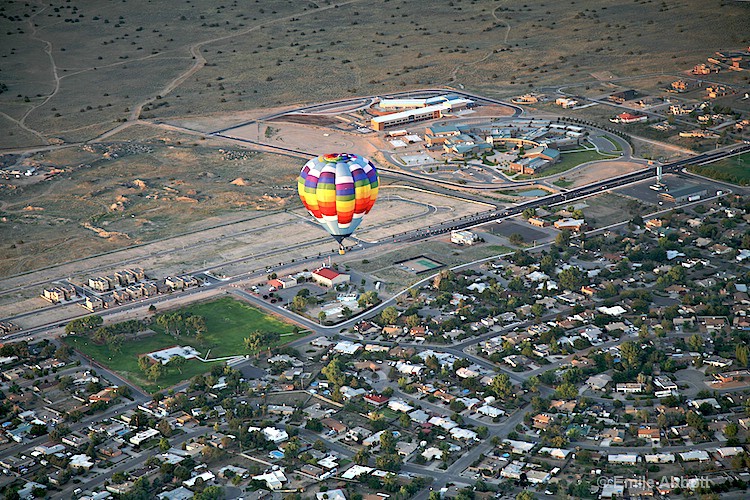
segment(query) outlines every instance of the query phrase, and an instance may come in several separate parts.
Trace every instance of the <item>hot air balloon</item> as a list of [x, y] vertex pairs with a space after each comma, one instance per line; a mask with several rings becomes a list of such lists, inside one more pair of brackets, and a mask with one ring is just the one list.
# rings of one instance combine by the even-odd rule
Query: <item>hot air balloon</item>
[[377, 197], [379, 182], [377, 171], [372, 162], [365, 158], [354, 154], [342, 153], [321, 155], [307, 162], [302, 169], [298, 181], [298, 192], [303, 204], [309, 212], [333, 237], [339, 244], [339, 253], [344, 254], [343, 239], [352, 234], [362, 221], [363, 216], [369, 212]]

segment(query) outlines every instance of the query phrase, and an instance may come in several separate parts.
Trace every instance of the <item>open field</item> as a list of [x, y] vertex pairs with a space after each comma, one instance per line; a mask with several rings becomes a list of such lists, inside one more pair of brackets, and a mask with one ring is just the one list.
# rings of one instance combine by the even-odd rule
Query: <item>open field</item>
[[601, 180], [613, 177], [645, 168], [644, 164], [619, 160], [610, 160], [591, 164], [571, 172], [568, 172], [558, 178], [553, 184], [563, 188], [572, 186], [577, 187]]
[[81, 352], [98, 363], [114, 371], [149, 392], [157, 392], [189, 379], [196, 375], [210, 371], [211, 367], [221, 362], [209, 362], [205, 363], [197, 360], [188, 360], [182, 368], [182, 373], [176, 370], [172, 370], [155, 382], [148, 381], [138, 366], [138, 359], [139, 355], [172, 346], [180, 343], [187, 345], [188, 341], [178, 341], [173, 337], [162, 333], [150, 337], [140, 338], [135, 342], [124, 342], [121, 352], [116, 353], [112, 352], [107, 345], [98, 345], [86, 338], [71, 336], [64, 339], [65, 343]]
[[[427, 17], [422, 3], [410, 2], [397, 5], [387, 2], [298, 3], [291, 0], [272, 0], [250, 6], [210, 1], [197, 4], [180, 2], [122, 2], [104, 6], [89, 0], [75, 0], [58, 8], [9, 2], [0, 26], [6, 34], [0, 66], [8, 91], [0, 95], [6, 125], [2, 137], [2, 147], [43, 144], [57, 137], [70, 142], [92, 138], [141, 110], [140, 117], [162, 119], [222, 112], [230, 113], [282, 104], [339, 98], [346, 95], [364, 95], [425, 86], [451, 85], [500, 96], [516, 94], [523, 88], [591, 81], [591, 74], [606, 68], [616, 76], [683, 71], [720, 49], [743, 45], [748, 7], [742, 2], [697, 1], [667, 4], [640, 1], [635, 9], [629, 4], [614, 5], [603, 0], [584, 0], [572, 5], [556, 2], [537, 5], [497, 4], [488, 0], [431, 4]], [[718, 80], [743, 78], [729, 72], [715, 76]]]
[[746, 153], [723, 159], [706, 165], [688, 167], [690, 171], [714, 179], [744, 186], [750, 185], [750, 153]]
[[[356, 271], [373, 275], [377, 280], [382, 281], [387, 291], [391, 292], [400, 291], [403, 287], [414, 283], [432, 274], [428, 271], [418, 275], [403, 268], [401, 264], [395, 264], [410, 259], [426, 258], [450, 267], [479, 259], [512, 251], [510, 247], [488, 243], [484, 243], [468, 247], [461, 247], [450, 243], [448, 238], [440, 238], [389, 251], [380, 252], [377, 256], [371, 256], [365, 259], [350, 260], [346, 263]], [[475, 230], [480, 236], [484, 236], [481, 227]]]
[[292, 325], [281, 321], [257, 309], [230, 298], [223, 298], [209, 302], [199, 303], [182, 308], [178, 311], [204, 316], [206, 320], [207, 330], [204, 344], [198, 344], [193, 337], [185, 336], [178, 339], [165, 333], [156, 325], [152, 325], [155, 335], [124, 343], [121, 352], [113, 354], [107, 345], [98, 345], [83, 337], [69, 336], [64, 339], [67, 344], [79, 350], [99, 363], [117, 372], [147, 390], [153, 392], [172, 386], [197, 374], [209, 371], [215, 362], [203, 362], [196, 360], [189, 360], [180, 372], [171, 370], [155, 383], [146, 380], [138, 366], [138, 356], [175, 345], [191, 345], [205, 355], [210, 348], [210, 358], [247, 354], [242, 340], [254, 331], [281, 333], [281, 338], [273, 345], [283, 345], [305, 335], [294, 334]]
[[593, 227], [603, 227], [632, 219], [636, 215], [642, 213], [642, 205], [640, 201], [619, 194], [611, 193], [605, 193], [603, 194], [590, 197], [584, 200], [588, 207], [583, 210], [587, 222]]
[[[285, 344], [304, 336], [304, 334], [293, 334], [293, 326], [274, 317], [256, 308], [234, 299], [226, 297], [214, 301], [195, 304], [179, 309], [179, 311], [202, 316], [206, 318], [207, 331], [205, 335], [206, 343], [203, 349], [210, 348], [210, 358], [244, 354], [248, 352], [243, 345], [243, 339], [255, 331], [280, 333], [281, 337], [279, 341], [268, 347]], [[153, 325], [153, 329], [158, 332], [164, 333], [157, 325]], [[201, 349], [201, 347], [193, 343], [194, 348]]]

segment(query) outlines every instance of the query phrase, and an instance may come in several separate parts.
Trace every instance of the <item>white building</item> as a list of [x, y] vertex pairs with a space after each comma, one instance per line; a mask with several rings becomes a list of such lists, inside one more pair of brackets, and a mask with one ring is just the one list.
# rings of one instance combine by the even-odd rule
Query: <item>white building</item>
[[613, 454], [608, 456], [608, 463], [615, 463], [629, 465], [635, 465], [638, 460], [638, 454]]
[[253, 476], [252, 478], [253, 480], [264, 481], [270, 490], [279, 490], [283, 487], [283, 483], [287, 482], [287, 479], [283, 471], [279, 470], [273, 470], [261, 475]]
[[710, 458], [709, 454], [704, 450], [693, 450], [685, 452], [679, 453], [680, 458], [683, 462], [696, 461], [704, 462], [709, 460]]
[[657, 454], [645, 454], [644, 458], [647, 463], [671, 463], [675, 462], [675, 455], [671, 453], [661, 453]]
[[451, 233], [451, 242], [455, 244], [461, 245], [465, 245], [470, 246], [477, 242], [479, 238], [477, 234], [470, 231], [462, 230], [452, 230]]
[[275, 443], [281, 443], [289, 438], [288, 434], [285, 430], [281, 430], [273, 427], [267, 427], [262, 429], [262, 432], [266, 440], [271, 441]]
[[129, 440], [133, 445], [138, 446], [144, 442], [148, 440], [156, 437], [160, 435], [159, 431], [155, 429], [147, 429], [140, 432], [131, 437]]

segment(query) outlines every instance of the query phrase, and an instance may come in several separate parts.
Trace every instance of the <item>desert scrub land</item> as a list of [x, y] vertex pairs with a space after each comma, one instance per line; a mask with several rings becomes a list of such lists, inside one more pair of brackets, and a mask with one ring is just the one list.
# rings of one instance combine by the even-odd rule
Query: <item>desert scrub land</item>
[[518, 4], [485, 0], [459, 0], [429, 3], [383, 0], [303, 2], [276, 0], [251, 3], [177, 0], [157, 3], [133, 0], [103, 4], [92, 0], [73, 0], [59, 5], [6, 2], [0, 12], [0, 29], [6, 34], [0, 52], [0, 107], [0, 147], [8, 148], [90, 140], [119, 125], [142, 119], [165, 119], [340, 98], [347, 95], [369, 95], [421, 87], [447, 85], [506, 97], [534, 87], [586, 82], [603, 69], [621, 77], [658, 72], [680, 72], [712, 55], [715, 50], [747, 45], [746, 22], [750, 7], [746, 2], [641, 0], [615, 5], [605, 0]]
[[95, 254], [171, 236], [204, 227], [204, 221], [240, 213], [248, 215], [284, 209], [296, 197], [295, 184], [301, 160], [280, 155], [254, 152], [194, 142], [183, 142], [171, 138], [154, 138], [133, 142], [118, 142], [63, 149], [32, 155], [23, 160], [24, 165], [62, 167], [63, 172], [45, 181], [34, 175], [35, 182], [0, 187], [0, 275], [8, 275], [59, 263], [78, 257]]

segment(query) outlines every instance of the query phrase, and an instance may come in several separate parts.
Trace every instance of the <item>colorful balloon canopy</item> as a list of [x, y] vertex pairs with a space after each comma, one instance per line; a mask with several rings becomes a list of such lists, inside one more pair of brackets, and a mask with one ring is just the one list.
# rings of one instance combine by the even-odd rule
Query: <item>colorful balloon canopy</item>
[[305, 207], [309, 212], [340, 244], [345, 237], [351, 235], [359, 225], [364, 215], [368, 213], [374, 204], [377, 197], [379, 182], [377, 171], [373, 163], [364, 157], [346, 153], [325, 154], [309, 161], [302, 168], [298, 181], [298, 193]]

